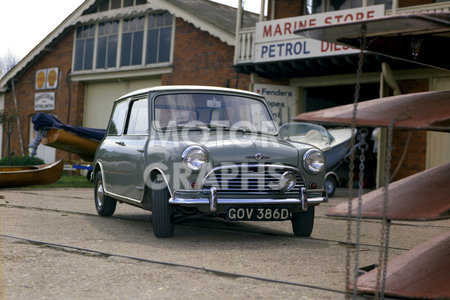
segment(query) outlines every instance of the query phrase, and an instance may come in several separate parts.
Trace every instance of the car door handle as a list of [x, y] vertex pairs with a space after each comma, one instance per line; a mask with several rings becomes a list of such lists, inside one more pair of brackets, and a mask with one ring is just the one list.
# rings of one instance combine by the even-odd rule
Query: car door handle
[[115, 142], [115, 143], [121, 146], [125, 146], [125, 143], [122, 141], [119, 141]]

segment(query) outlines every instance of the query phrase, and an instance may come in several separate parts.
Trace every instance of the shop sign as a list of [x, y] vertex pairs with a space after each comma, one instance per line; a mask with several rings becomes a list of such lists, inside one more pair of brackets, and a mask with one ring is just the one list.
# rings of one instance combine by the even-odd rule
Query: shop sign
[[35, 85], [35, 89], [38, 90], [52, 89], [56, 89], [58, 85], [58, 79], [59, 71], [58, 67], [52, 67], [54, 68], [41, 69], [37, 71], [36, 70]]
[[295, 87], [279, 85], [255, 84], [254, 85], [253, 91], [260, 94], [264, 96], [271, 110], [274, 117], [278, 123], [280, 125], [290, 121], [295, 115], [296, 111], [297, 92], [297, 88]]
[[356, 53], [359, 51], [349, 47], [307, 38], [302, 38], [294, 34], [296, 30], [304, 28], [309, 28], [333, 24], [346, 23], [356, 21], [372, 19], [378, 17], [384, 16], [384, 4], [378, 5], [323, 13], [297, 17], [281, 19], [257, 23], [256, 27], [254, 47], [255, 51], [254, 56], [254, 62], [263, 62], [302, 59], [316, 57]]
[[52, 110], [54, 110], [55, 104], [55, 92], [48, 92], [46, 93], [35, 93], [35, 111]]

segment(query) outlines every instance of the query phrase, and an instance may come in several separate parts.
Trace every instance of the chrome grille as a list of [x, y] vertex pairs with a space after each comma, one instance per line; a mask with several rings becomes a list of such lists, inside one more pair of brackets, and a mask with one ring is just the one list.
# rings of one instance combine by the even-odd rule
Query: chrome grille
[[[240, 194], [259, 195], [263, 194], [278, 195], [285, 197], [298, 197], [301, 188], [305, 186], [304, 181], [302, 177], [295, 168], [285, 166], [271, 165], [236, 165], [234, 166], [218, 167], [208, 173], [203, 182], [203, 188], [208, 188], [215, 187], [219, 194]], [[296, 177], [296, 183], [293, 189], [284, 193], [279, 190], [279, 182], [282, 175], [285, 171], [290, 171], [294, 173]]]

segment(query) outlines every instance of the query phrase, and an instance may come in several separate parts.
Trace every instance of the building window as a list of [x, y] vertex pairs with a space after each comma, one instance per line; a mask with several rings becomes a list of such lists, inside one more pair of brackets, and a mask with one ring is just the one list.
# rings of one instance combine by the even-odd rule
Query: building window
[[168, 62], [170, 58], [171, 43], [172, 29], [172, 16], [168, 13], [162, 13], [148, 16], [148, 28], [147, 47], [146, 64], [159, 63], [164, 62]]
[[[305, 14], [309, 15], [319, 13], [331, 11], [342, 10], [353, 8], [362, 7], [362, 0], [305, 0]], [[392, 5], [392, 0], [369, 0], [367, 5], [372, 5], [385, 4], [385, 9], [391, 9]]]
[[144, 37], [144, 25], [145, 17], [136, 17], [129, 19], [123, 19], [122, 33], [121, 60], [121, 66], [137, 65], [142, 64], [143, 41]]
[[109, 0], [102, 0], [101, 2], [100, 0], [99, 6], [99, 10], [100, 12], [105, 11], [107, 11], [109, 8]]
[[119, 0], [111, 0], [111, 9], [116, 9], [121, 8], [121, 2], [123, 1]]
[[109, 68], [116, 67], [117, 52], [118, 34], [119, 22], [117, 21], [112, 22], [100, 23], [98, 26], [97, 51], [96, 62], [96, 68]]
[[392, 9], [392, 0], [369, 0], [368, 3], [368, 5], [374, 5], [383, 4], [385, 5], [385, 9]]
[[75, 47], [75, 56], [74, 69], [75, 71], [80, 70], [88, 70], [92, 69], [93, 65], [94, 44], [95, 40], [95, 25], [86, 25], [77, 28]]
[[117, 70], [123, 67], [138, 66], [145, 66], [154, 64], [167, 63], [171, 62], [171, 53], [173, 29], [173, 16], [168, 13], [159, 13], [125, 19], [80, 26], [76, 29], [75, 50], [73, 65], [73, 71], [95, 70], [104, 71], [104, 69]]
[[124, 7], [129, 7], [137, 5], [142, 5], [147, 3], [147, 0], [101, 0], [98, 4], [91, 9], [90, 9], [88, 13], [92, 14], [93, 13], [101, 12], [114, 9], [118, 9]]
[[133, 6], [134, 3], [133, 2], [135, 1], [131, 0], [124, 0], [123, 7], [128, 7]]

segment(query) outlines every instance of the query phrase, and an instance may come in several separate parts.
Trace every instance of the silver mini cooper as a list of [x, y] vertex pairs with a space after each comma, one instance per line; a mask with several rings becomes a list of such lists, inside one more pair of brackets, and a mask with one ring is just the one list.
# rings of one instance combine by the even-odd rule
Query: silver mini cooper
[[122, 97], [115, 102], [106, 133], [96, 152], [92, 178], [95, 182], [95, 205], [100, 216], [109, 216], [114, 213], [117, 201], [133, 205], [152, 211], [152, 225], [154, 234], [158, 237], [169, 237], [173, 235], [175, 223], [190, 215], [197, 214], [221, 217], [231, 221], [251, 220], [256, 221], [278, 221], [291, 220], [295, 236], [310, 237], [313, 228], [315, 205], [328, 201], [324, 186], [325, 159], [321, 151], [309, 145], [298, 143], [292, 144], [279, 137], [277, 126], [263, 97], [254, 93], [233, 89], [198, 86], [163, 86], [136, 91]]

